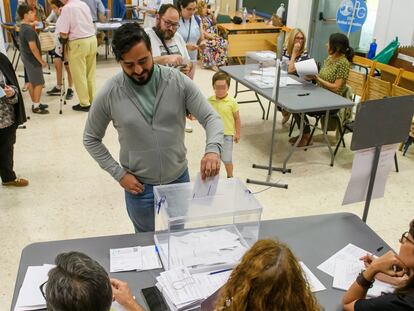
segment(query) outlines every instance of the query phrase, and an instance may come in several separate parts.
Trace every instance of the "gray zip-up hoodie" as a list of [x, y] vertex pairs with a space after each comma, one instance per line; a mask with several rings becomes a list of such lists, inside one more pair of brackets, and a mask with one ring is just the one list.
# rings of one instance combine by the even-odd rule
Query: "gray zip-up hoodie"
[[[151, 184], [164, 184], [172, 182], [182, 175], [187, 167], [186, 150], [184, 143], [186, 110], [196, 117], [206, 131], [206, 145], [205, 152], [214, 152], [220, 154], [223, 137], [223, 125], [219, 116], [207, 101], [193, 81], [175, 69], [160, 66], [160, 79], [155, 102], [153, 119], [151, 124], [146, 118], [143, 109], [126, 79], [130, 79], [122, 72], [109, 79], [96, 96], [90, 109], [83, 137], [84, 146], [101, 167], [109, 173], [119, 182], [128, 170], [137, 177], [140, 182]], [[118, 137], [120, 145], [120, 164], [114, 159], [102, 142], [107, 127], [111, 120], [118, 133]]]

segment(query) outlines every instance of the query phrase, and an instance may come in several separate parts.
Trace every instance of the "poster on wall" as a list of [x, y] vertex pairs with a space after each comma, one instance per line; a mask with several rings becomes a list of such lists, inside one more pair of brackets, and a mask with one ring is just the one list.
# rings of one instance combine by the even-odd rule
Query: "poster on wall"
[[337, 12], [337, 19], [336, 17], [338, 27], [344, 32], [349, 34], [353, 32], [360, 31], [367, 18], [368, 12], [367, 6], [364, 0], [343, 0], [340, 5]]

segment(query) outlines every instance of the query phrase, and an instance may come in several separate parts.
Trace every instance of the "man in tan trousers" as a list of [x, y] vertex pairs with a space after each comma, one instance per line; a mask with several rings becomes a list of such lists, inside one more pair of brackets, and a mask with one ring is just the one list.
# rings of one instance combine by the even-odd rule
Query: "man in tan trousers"
[[95, 71], [96, 73], [96, 58], [97, 46], [96, 33], [89, 7], [85, 3], [80, 0], [61, 0], [64, 5], [56, 25], [56, 31], [60, 32], [60, 37], [64, 39], [68, 39], [68, 57], [70, 69], [72, 74], [75, 87], [80, 103], [72, 107], [74, 111], [88, 111], [93, 100], [96, 90]]

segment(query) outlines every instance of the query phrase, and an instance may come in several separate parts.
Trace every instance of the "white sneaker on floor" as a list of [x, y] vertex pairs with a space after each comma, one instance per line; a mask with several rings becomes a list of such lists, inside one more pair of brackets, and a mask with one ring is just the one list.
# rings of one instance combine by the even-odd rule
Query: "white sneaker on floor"
[[193, 128], [190, 123], [186, 122], [185, 128], [185, 132], [189, 133], [193, 132]]

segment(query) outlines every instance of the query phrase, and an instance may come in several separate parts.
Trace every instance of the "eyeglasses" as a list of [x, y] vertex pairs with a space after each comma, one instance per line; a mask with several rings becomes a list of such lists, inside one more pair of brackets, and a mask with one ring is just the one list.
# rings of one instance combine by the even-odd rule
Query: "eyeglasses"
[[404, 232], [401, 237], [399, 241], [402, 245], [403, 244], [407, 241], [414, 245], [414, 241], [412, 240], [408, 237], [409, 233], [408, 231], [406, 232]]
[[46, 281], [40, 285], [39, 288], [46, 302], [45, 288], [45, 284], [46, 285], [48, 281]]
[[298, 40], [303, 41], [304, 39], [304, 37], [295, 37], [295, 40]]
[[180, 27], [180, 24], [178, 23], [172, 22], [167, 20], [163, 18], [161, 18], [165, 24], [167, 28], [174, 28], [176, 29]]

